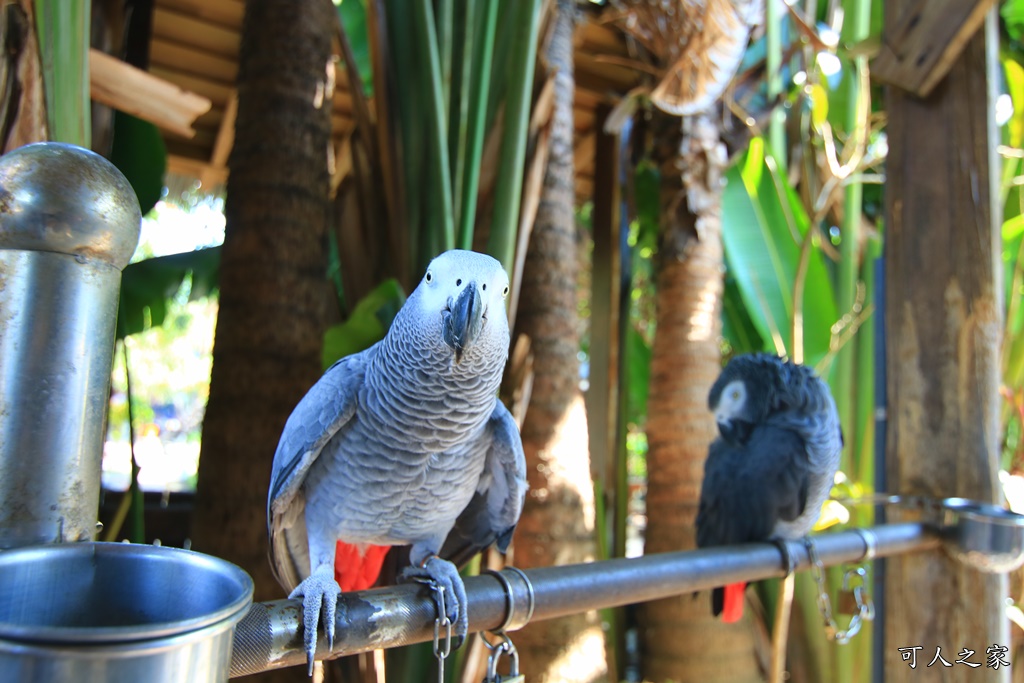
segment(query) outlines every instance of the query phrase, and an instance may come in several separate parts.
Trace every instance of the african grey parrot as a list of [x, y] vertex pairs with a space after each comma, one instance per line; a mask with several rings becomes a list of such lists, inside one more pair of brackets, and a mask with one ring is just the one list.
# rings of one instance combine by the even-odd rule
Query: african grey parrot
[[458, 637], [465, 637], [468, 627], [465, 590], [455, 565], [444, 557], [462, 561], [494, 543], [505, 552], [523, 505], [526, 489], [526, 468], [520, 436], [512, 415], [496, 397], [511, 340], [504, 303], [510, 280], [497, 260], [482, 254], [454, 249], [435, 258], [380, 342], [333, 365], [298, 404], [286, 423], [274, 458], [267, 506], [271, 562], [278, 580], [294, 597], [303, 596], [305, 646], [311, 672], [321, 613], [329, 641], [333, 644], [336, 601], [341, 590], [358, 590], [374, 585], [389, 546], [411, 545], [408, 576], [426, 578], [443, 587], [447, 611]]
[[[794, 540], [809, 534], [830, 492], [839, 463], [843, 440], [838, 414], [828, 387], [811, 369], [766, 353], [737, 356], [728, 363], [710, 390], [708, 402], [720, 434], [709, 447], [696, 524], [698, 548], [752, 542]], [[713, 590], [712, 612], [730, 623], [742, 617], [744, 582]]]

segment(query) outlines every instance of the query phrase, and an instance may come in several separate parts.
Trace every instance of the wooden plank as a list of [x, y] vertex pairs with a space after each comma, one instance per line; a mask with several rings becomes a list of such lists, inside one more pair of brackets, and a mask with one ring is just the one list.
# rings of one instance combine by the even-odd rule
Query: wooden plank
[[622, 65], [599, 60], [595, 55], [581, 53], [576, 56], [574, 68], [577, 77], [585, 77], [590, 87], [599, 84], [595, 89], [602, 90], [613, 90], [617, 92], [626, 92], [638, 83], [640, 75], [637, 71]]
[[150, 122], [165, 130], [188, 137], [194, 135], [193, 124], [197, 117], [211, 107], [210, 100], [164, 79], [136, 68], [95, 49], [91, 49], [89, 57], [90, 93], [93, 100]]
[[202, 19], [208, 23], [215, 23], [229, 29], [240, 30], [244, 13], [244, 0], [157, 0], [156, 7], [167, 9], [182, 14]]
[[196, 93], [205, 97], [218, 106], [225, 107], [233, 91], [233, 86], [163, 67], [151, 66], [148, 72], [155, 76], [176, 84], [185, 89]]
[[216, 54], [204, 51], [190, 44], [183, 44], [154, 36], [150, 45], [150, 66], [163, 67], [167, 69], [205, 78], [229, 85], [234, 85], [237, 75], [238, 66], [236, 61]]
[[[593, 166], [596, 180], [592, 197], [593, 247], [591, 281], [590, 385], [586, 394], [592, 470], [596, 479], [603, 482], [601, 490], [605, 498], [605, 528], [611, 532], [609, 551], [613, 557], [625, 555], [616, 553], [624, 543], [624, 539], [615, 539], [617, 496], [626, 492], [617, 490], [618, 470], [617, 448], [619, 431], [620, 295], [621, 284], [620, 237], [619, 137], [602, 133], [596, 137], [596, 158]], [[604, 106], [599, 115], [603, 120], [612, 108]]]
[[237, 61], [240, 41], [240, 30], [227, 28], [206, 22], [196, 17], [171, 10], [157, 5], [153, 12], [153, 38], [162, 38], [179, 43], [193, 45], [205, 51], [226, 57]]
[[583, 137], [577, 136], [574, 147], [574, 169], [580, 169], [580, 172], [589, 172], [593, 167], [597, 138], [596, 133]]
[[994, 0], [914, 0], [900, 3], [901, 13], [888, 13], [879, 53], [870, 66], [873, 77], [921, 96], [926, 96], [947, 73], [964, 48], [967, 42], [979, 29], [988, 10], [996, 4]]
[[206, 178], [204, 185], [208, 183], [213, 186], [225, 183], [227, 178], [227, 169], [214, 169], [206, 161], [179, 154], [168, 154], [168, 172], [187, 177], [200, 178]]
[[[982, 30], [972, 38], [946, 77], [924, 100], [891, 86], [886, 94], [889, 150], [887, 162], [885, 296], [887, 421], [884, 490], [906, 496], [963, 497], [995, 504], [1002, 501], [997, 475], [1000, 456], [1000, 346], [1003, 324], [998, 157], [994, 148], [999, 136], [991, 117], [998, 80], [996, 10], [992, 8]], [[941, 680], [960, 682], [1009, 682], [1009, 668], [986, 668], [984, 650], [994, 644], [1010, 647], [1009, 623], [1004, 612], [1008, 588], [1006, 575], [982, 574], [938, 552], [900, 556], [886, 560], [884, 593], [885, 679], [888, 683], [916, 682], [938, 647], [952, 656], [966, 646], [978, 652], [971, 660], [982, 667], [957, 666], [943, 670]], [[895, 22], [915, 3], [910, 0], [891, 0], [885, 3], [887, 21]], [[916, 669], [911, 668], [899, 648], [920, 647]], [[893, 510], [889, 521], [897, 521], [910, 513]]]
[[[210, 166], [215, 170], [226, 169], [229, 155], [234, 142], [235, 121], [237, 114], [238, 101], [237, 93], [232, 93], [228, 103], [214, 143], [210, 159]], [[200, 182], [207, 182], [211, 176], [201, 175]]]
[[594, 109], [577, 107], [574, 111], [574, 128], [577, 135], [590, 133], [594, 129], [596, 118], [596, 113]]

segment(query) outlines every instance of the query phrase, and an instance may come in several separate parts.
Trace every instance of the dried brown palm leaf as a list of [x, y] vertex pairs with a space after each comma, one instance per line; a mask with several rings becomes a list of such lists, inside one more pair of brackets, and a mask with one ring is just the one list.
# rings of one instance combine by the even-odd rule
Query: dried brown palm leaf
[[763, 0], [617, 0], [615, 21], [660, 70], [658, 81], [650, 92], [650, 98], [657, 107], [673, 115], [690, 115], [705, 111], [717, 101], [735, 74], [744, 53], [752, 27], [760, 22], [763, 11]]

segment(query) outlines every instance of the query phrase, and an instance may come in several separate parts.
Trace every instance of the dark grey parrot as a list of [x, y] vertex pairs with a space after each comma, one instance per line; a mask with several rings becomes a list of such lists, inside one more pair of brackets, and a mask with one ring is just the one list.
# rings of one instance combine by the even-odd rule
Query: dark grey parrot
[[333, 365], [299, 403], [286, 423], [274, 458], [268, 503], [271, 562], [278, 580], [295, 597], [303, 598], [305, 646], [311, 672], [320, 622], [333, 642], [336, 601], [341, 591], [359, 590], [375, 584], [385, 555], [391, 546], [410, 546], [408, 577], [423, 577], [444, 588], [446, 610], [458, 637], [465, 637], [468, 624], [464, 586], [455, 565], [494, 543], [504, 553], [522, 509], [526, 490], [526, 467], [518, 427], [496, 395], [510, 348], [505, 302], [510, 280], [498, 261], [486, 255], [454, 249], [435, 258], [382, 341]]
[[[697, 546], [702, 548], [751, 542], [795, 540], [807, 535], [819, 517], [821, 508], [829, 495], [840, 460], [843, 440], [838, 413], [828, 387], [811, 369], [766, 353], [736, 356], [728, 363], [710, 390], [708, 404], [716, 419], [719, 435], [709, 447], [696, 524]], [[730, 623], [742, 617], [744, 583], [713, 589], [712, 612]]]

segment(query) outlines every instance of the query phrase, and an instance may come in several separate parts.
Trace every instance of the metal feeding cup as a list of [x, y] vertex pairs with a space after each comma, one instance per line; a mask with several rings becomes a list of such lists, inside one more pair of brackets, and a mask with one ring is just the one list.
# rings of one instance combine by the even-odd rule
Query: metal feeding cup
[[249, 575], [231, 563], [207, 555], [173, 548], [131, 544], [82, 542], [20, 548], [0, 553], [0, 680], [27, 683], [210, 683], [227, 681], [234, 628], [252, 604], [253, 585]]
[[1024, 563], [1024, 516], [995, 505], [959, 498], [946, 498], [939, 502], [941, 518], [941, 530], [944, 546], [949, 554], [965, 564], [981, 571], [993, 573], [1014, 571]]

